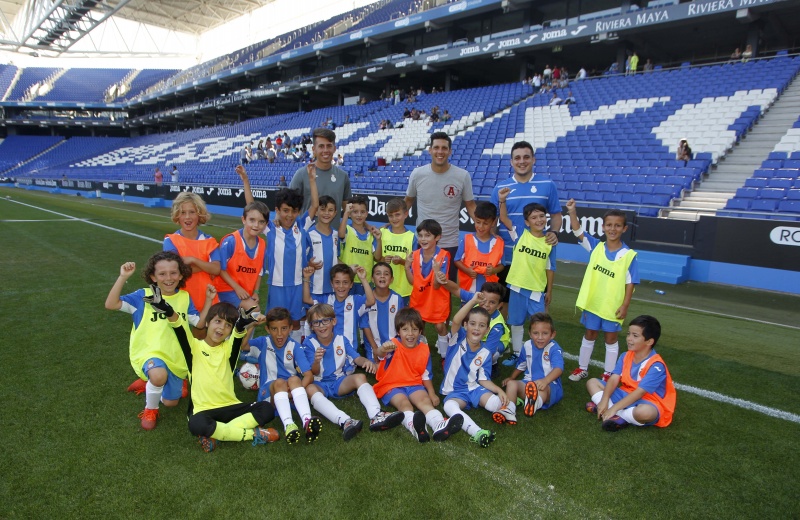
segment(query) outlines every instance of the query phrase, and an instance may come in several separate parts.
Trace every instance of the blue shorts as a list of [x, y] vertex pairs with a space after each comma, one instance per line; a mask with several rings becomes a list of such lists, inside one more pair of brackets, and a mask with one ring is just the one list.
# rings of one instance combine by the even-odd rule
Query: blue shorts
[[415, 386], [400, 387], [394, 388], [384, 395], [381, 399], [382, 404], [386, 406], [390, 405], [391, 398], [396, 395], [401, 394], [405, 395], [410, 398], [410, 395], [418, 391], [424, 391], [427, 396], [427, 391], [424, 386], [420, 385], [413, 385]]
[[489, 390], [481, 386], [471, 391], [456, 391], [452, 392], [445, 397], [445, 401], [456, 398], [466, 403], [464, 410], [468, 410], [471, 408], [480, 408], [480, 400], [483, 395], [487, 393], [491, 393]]
[[[264, 385], [259, 387], [257, 398], [257, 401], [271, 401], [271, 395], [270, 388], [272, 384], [276, 380], [271, 380], [264, 383]], [[291, 391], [288, 391], [290, 398], [291, 396]], [[295, 377], [294, 375], [289, 377]], [[288, 379], [285, 380], [288, 381]]]
[[236, 291], [226, 291], [222, 292], [217, 293], [220, 302], [225, 302], [233, 305], [237, 310], [241, 302], [241, 298], [240, 300], [235, 292]]
[[353, 394], [355, 392], [350, 392], [349, 394], [339, 395], [339, 388], [345, 378], [350, 376], [343, 376], [337, 379], [328, 381], [315, 381], [312, 383], [319, 387], [325, 397], [330, 398], [343, 398]]
[[583, 310], [580, 321], [587, 330], [609, 332], [618, 332], [622, 330], [621, 324], [615, 321], [606, 320], [589, 311]]
[[182, 394], [183, 380], [172, 372], [164, 361], [159, 358], [154, 358], [147, 359], [142, 366], [143, 373], [147, 376], [148, 372], [151, 368], [163, 368], [167, 370], [168, 377], [162, 392], [162, 398], [168, 400], [177, 400], [181, 398]]
[[269, 310], [278, 307], [286, 308], [290, 313], [292, 320], [302, 320], [305, 316], [302, 298], [302, 285], [292, 286], [276, 286], [270, 285], [268, 289], [266, 309]]
[[[556, 381], [549, 383], [550, 393], [549, 401], [546, 403], [543, 402], [541, 409], [546, 409], [550, 408], [562, 400], [563, 396], [563, 386], [556, 383]], [[526, 383], [530, 381], [523, 378], [522, 383]]]
[[524, 325], [526, 319], [536, 313], [545, 311], [544, 298], [543, 293], [539, 302], [532, 300], [527, 296], [514, 291], [509, 290], [508, 316], [507, 325], [518, 326]]
[[[656, 409], [657, 413], [657, 417], [654, 421], [643, 424], [646, 426], [652, 425], [659, 421], [660, 413], [658, 413], [658, 409], [653, 403], [643, 399], [641, 399], [636, 401], [624, 409], [629, 409], [637, 406], [641, 404], [645, 404], [651, 406]], [[630, 394], [618, 388], [611, 394], [610, 400], [612, 404], [618, 402]], [[606, 383], [601, 378], [600, 383], [605, 387]]]

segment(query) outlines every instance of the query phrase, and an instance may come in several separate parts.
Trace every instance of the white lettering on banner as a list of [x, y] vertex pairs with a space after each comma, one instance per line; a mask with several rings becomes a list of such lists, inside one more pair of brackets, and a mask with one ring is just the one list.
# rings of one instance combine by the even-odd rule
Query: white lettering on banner
[[205, 195], [210, 195], [214, 193], [215, 188], [207, 188], [206, 191]]
[[692, 16], [708, 14], [734, 8], [733, 0], [718, 0], [703, 4], [692, 3], [688, 8], [688, 15]]
[[401, 68], [406, 66], [410, 63], [408, 61], [404, 60], [395, 64], [396, 69], [397, 68]]
[[567, 29], [557, 29], [559, 30], [548, 31], [542, 34], [542, 41], [547, 41], [553, 39], [565, 37], [567, 36]]
[[533, 34], [524, 40], [525, 43], [528, 44], [538, 37], [538, 34]]
[[513, 39], [501, 41], [499, 44], [498, 49], [503, 49], [512, 46], [520, 45], [522, 43], [521, 42], [520, 38], [513, 38]]
[[[173, 186], [170, 186], [170, 192], [179, 192], [181, 191], [179, 186], [175, 185], [171, 185]], [[104, 188], [108, 188], [108, 187], [104, 182]]]
[[490, 43], [488, 44], [481, 49], [485, 52], [491, 49], [495, 44], [494, 43]]
[[217, 189], [218, 195], [223, 195], [230, 196], [233, 194], [232, 193], [230, 188], [219, 188]]
[[574, 30], [570, 31], [570, 34], [574, 35], [572, 36], [576, 36], [579, 34], [585, 29], [589, 26], [586, 25], [580, 25]]
[[266, 199], [267, 197], [267, 191], [265, 190], [253, 190], [253, 197], [256, 198]]
[[480, 52], [480, 46], [475, 45], [477, 46], [472, 46], [464, 48], [460, 50], [460, 56], [462, 56], [474, 54]]
[[449, 7], [448, 11], [449, 13], [453, 13], [466, 10], [467, 6], [467, 2], [466, 1], [458, 4], [453, 5]]
[[780, 245], [800, 246], [800, 228], [781, 226], [773, 229], [770, 233], [770, 238], [773, 243]]
[[192, 193], [196, 193], [202, 195], [204, 194], [204, 188], [202, 187], [195, 186], [190, 188]]
[[358, 31], [356, 32], [351, 34], [350, 37], [351, 40], [360, 39], [363, 37], [363, 33], [362, 31]]
[[291, 52], [286, 52], [282, 54], [281, 55], [281, 59], [287, 59], [291, 57]]
[[139, 191], [142, 192], [146, 191], [145, 185], [141, 184], [137, 184], [136, 188], [138, 192]]
[[315, 44], [314, 44], [312, 48], [315, 50], [318, 50], [323, 48], [324, 47], [324, 43], [323, 42], [319, 42]]
[[435, 54], [437, 55], [429, 56], [426, 58], [426, 62], [438, 61], [438, 60], [440, 56], [439, 54]]
[[596, 22], [596, 32], [605, 32], [627, 28], [631, 27], [632, 25], [631, 19], [627, 17], [609, 21], [602, 21]]
[[641, 25], [661, 22], [669, 20], [668, 14], [666, 10], [651, 12], [637, 14], [636, 19], [636, 24]]
[[404, 27], [409, 25], [410, 24], [410, 20], [407, 16], [405, 18], [398, 20], [394, 23], [394, 27]]
[[118, 184], [118, 189], [123, 190], [125, 190], [127, 186], [124, 184]]
[[370, 216], [382, 215], [386, 215], [385, 208], [385, 202], [380, 201], [377, 197], [372, 196], [368, 196], [369, 205], [368, 212]]

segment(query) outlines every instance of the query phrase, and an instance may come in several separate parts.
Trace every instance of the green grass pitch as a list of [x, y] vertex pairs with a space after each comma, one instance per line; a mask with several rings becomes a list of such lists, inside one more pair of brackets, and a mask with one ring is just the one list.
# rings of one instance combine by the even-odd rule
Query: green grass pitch
[[[0, 353], [0, 399], [3, 404], [0, 494], [0, 518], [213, 518], [241, 516], [289, 518], [783, 518], [800, 516], [797, 484], [800, 480], [800, 401], [797, 397], [800, 380], [800, 302], [796, 296], [693, 283], [676, 287], [644, 282], [636, 291], [629, 316], [648, 313], [660, 319], [664, 331], [658, 347], [676, 382], [792, 414], [788, 420], [681, 390], [673, 424], [666, 429], [630, 428], [614, 434], [603, 432], [595, 418], [582, 409], [588, 397], [583, 384], [564, 380], [564, 402], [529, 419], [521, 415], [518, 426], [496, 425], [484, 409], [469, 413], [480, 426], [498, 431], [496, 442], [487, 449], [477, 448], [463, 432], [444, 443], [417, 444], [403, 427], [385, 433], [364, 432], [347, 444], [336, 427], [325, 420], [320, 440], [312, 445], [225, 443], [210, 455], [203, 452], [186, 428], [185, 406], [164, 410], [156, 430], [141, 431], [137, 417], [144, 399], [124, 392], [134, 376], [127, 357], [130, 317], [103, 309], [103, 302], [124, 261], [134, 260], [140, 268], [160, 244], [114, 230], [121, 230], [159, 240], [175, 229], [165, 209], [0, 187], [0, 271], [0, 324], [4, 339]], [[576, 354], [582, 332], [574, 306], [583, 265], [559, 264], [551, 313], [556, 321], [557, 339], [567, 353]], [[215, 216], [205, 229], [219, 238], [239, 225], [236, 218]], [[357, 398], [336, 402], [356, 418], [367, 419]], [[143, 286], [137, 275], [128, 281], [126, 292]], [[241, 400], [253, 400], [256, 394], [239, 389]], [[593, 358], [602, 360], [603, 346], [599, 340]], [[496, 381], [511, 372], [503, 366]], [[566, 360], [566, 374], [577, 362]]]

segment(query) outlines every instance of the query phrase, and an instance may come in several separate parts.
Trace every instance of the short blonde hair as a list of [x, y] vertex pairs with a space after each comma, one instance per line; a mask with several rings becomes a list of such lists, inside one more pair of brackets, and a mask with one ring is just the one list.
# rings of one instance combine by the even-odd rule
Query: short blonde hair
[[211, 215], [208, 211], [205, 203], [201, 197], [195, 193], [185, 192], [181, 192], [174, 200], [172, 204], [171, 215], [172, 221], [177, 224], [179, 221], [180, 209], [183, 204], [188, 202], [194, 204], [198, 214], [199, 220], [199, 224], [204, 224], [211, 219]]

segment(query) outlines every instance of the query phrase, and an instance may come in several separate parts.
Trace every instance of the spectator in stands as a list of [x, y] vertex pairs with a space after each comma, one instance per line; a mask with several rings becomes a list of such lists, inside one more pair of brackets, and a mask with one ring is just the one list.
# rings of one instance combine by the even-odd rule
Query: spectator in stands
[[283, 143], [283, 139], [281, 135], [279, 134], [278, 134], [274, 142], [276, 147], [279, 149], [281, 148]]
[[406, 119], [410, 118], [411, 116], [411, 112], [407, 106], [404, 110], [403, 114], [403, 118]]
[[576, 103], [576, 101], [573, 95], [571, 89], [569, 92], [568, 90], [568, 95], [564, 102], [565, 105], [568, 105]]
[[177, 184], [179, 181], [179, 173], [177, 167], [178, 166], [173, 165], [171, 175], [171, 180], [172, 184]]
[[551, 73], [552, 80], [552, 84], [556, 85], [556, 86], [560, 85], [561, 71], [561, 70], [558, 66], [554, 66]]
[[539, 74], [535, 74], [532, 79], [533, 92], [535, 93], [541, 89], [542, 85], [542, 76]]
[[444, 109], [444, 111], [441, 119], [442, 119], [443, 122], [446, 122], [452, 119], [452, 117], [448, 110], [446, 109]]
[[155, 170], [154, 176], [154, 180], [157, 186], [162, 186], [163, 182], [163, 174], [160, 169], [160, 167], [156, 167]]
[[257, 147], [256, 159], [265, 159], [266, 157], [266, 152], [265, 154], [263, 139], [259, 141]]
[[269, 163], [274, 163], [274, 162], [276, 158], [276, 153], [275, 148], [271, 146], [271, 147], [267, 148], [266, 153], [266, 158]]
[[611, 64], [607, 70], [608, 75], [609, 74], [617, 74], [618, 72], [618, 64], [616, 61]]
[[576, 80], [582, 80], [586, 78], [587, 76], [587, 72], [585, 68], [583, 67], [581, 67], [576, 77]]
[[569, 84], [569, 74], [566, 68], [567, 67], [562, 67], [560, 72], [560, 76], [559, 87], [562, 88], [566, 88]]
[[243, 165], [247, 165], [249, 162], [247, 149], [247, 145], [245, 145], [240, 152], [240, 164]]
[[629, 75], [631, 71], [631, 55], [632, 54], [628, 53], [627, 54], [624, 67], [624, 71], [625, 75]]
[[547, 64], [544, 69], [542, 75], [542, 81], [544, 85], [550, 86], [552, 83], [552, 69], [551, 69], [549, 64]]
[[741, 51], [739, 47], [737, 47], [731, 55], [729, 61], [730, 63], [734, 63], [738, 62], [742, 59], [742, 55]]
[[752, 46], [748, 44], [745, 49], [745, 50], [742, 54], [742, 63], [746, 63], [747, 61], [753, 57], [753, 53]]
[[411, 119], [415, 121], [421, 120], [420, 119], [420, 112], [418, 109], [414, 108], [411, 111]]
[[555, 89], [554, 89], [552, 93], [552, 97], [549, 103], [549, 106], [555, 106], [559, 105], [563, 102], [562, 98], [559, 97]]
[[278, 186], [279, 187], [283, 188], [288, 186], [286, 179], [284, 175], [281, 175], [279, 179]]
[[387, 120], [381, 120], [380, 124], [379, 125], [379, 130], [386, 130], [387, 128]]
[[[432, 163], [414, 169], [411, 173], [405, 198], [406, 205], [409, 209], [417, 200], [417, 225], [428, 219], [434, 219], [442, 226], [443, 234], [438, 246], [449, 251], [451, 259], [455, 256], [459, 242], [459, 226], [462, 200], [471, 218], [476, 204], [473, 193], [472, 180], [469, 173], [465, 170], [449, 163], [452, 140], [445, 132], [434, 132], [431, 136], [429, 151]], [[450, 269], [450, 278], [456, 281], [457, 269]]]
[[676, 154], [676, 160], [683, 161], [687, 161], [692, 160], [692, 150], [690, 147], [686, 138], [682, 138], [679, 142]]
[[637, 71], [638, 67], [639, 58], [637, 53], [635, 50], [630, 58], [630, 74], [635, 75]]
[[650, 58], [648, 58], [645, 63], [643, 69], [644, 73], [652, 72], [653, 70], [653, 65]]
[[[336, 147], [335, 143], [336, 135], [331, 129], [318, 128], [313, 131], [313, 145], [312, 150], [315, 158], [316, 176], [316, 182], [319, 196], [327, 195], [334, 199], [337, 208], [342, 208], [343, 199], [348, 199], [352, 196], [349, 175], [333, 163]], [[295, 172], [290, 183], [290, 188], [301, 191], [303, 195], [303, 206], [300, 212], [305, 212], [311, 204], [311, 195], [308, 170], [306, 166], [302, 166]], [[340, 217], [338, 212], [332, 223], [334, 230], [338, 228]]]

